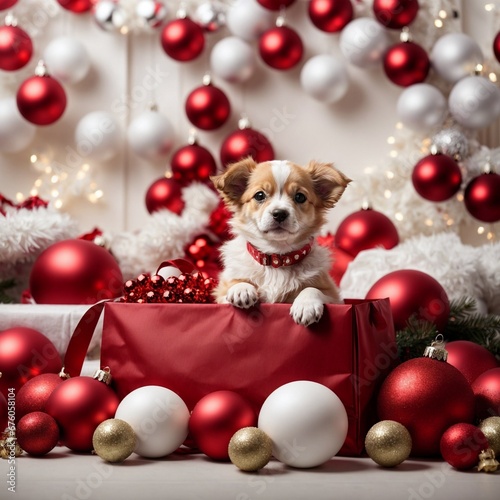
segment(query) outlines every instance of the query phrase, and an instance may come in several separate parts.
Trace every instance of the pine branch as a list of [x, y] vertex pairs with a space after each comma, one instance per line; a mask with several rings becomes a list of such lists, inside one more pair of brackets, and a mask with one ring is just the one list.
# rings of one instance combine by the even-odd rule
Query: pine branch
[[400, 360], [405, 361], [409, 359], [422, 356], [426, 346], [428, 346], [435, 338], [438, 333], [434, 323], [423, 320], [417, 319], [416, 316], [411, 316], [408, 321], [406, 328], [397, 332], [396, 335], [396, 342], [398, 346]]
[[7, 295], [6, 290], [7, 290], [14, 287], [15, 285], [15, 280], [13, 279], [7, 279], [9, 280], [0, 281], [0, 303], [13, 303], [14, 301], [11, 297]]

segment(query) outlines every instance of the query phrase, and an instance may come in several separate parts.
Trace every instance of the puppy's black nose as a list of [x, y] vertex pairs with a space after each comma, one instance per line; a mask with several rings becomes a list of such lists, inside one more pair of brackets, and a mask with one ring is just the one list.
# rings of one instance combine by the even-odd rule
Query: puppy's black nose
[[272, 212], [273, 219], [280, 223], [287, 219], [288, 215], [289, 215], [288, 211], [279, 209], [277, 209]]

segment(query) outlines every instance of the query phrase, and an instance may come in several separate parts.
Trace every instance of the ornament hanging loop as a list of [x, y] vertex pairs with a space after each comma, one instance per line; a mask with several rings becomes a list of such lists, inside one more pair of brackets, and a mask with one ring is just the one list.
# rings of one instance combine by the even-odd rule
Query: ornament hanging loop
[[444, 342], [444, 338], [442, 334], [438, 334], [435, 338], [431, 345], [426, 347], [422, 356], [442, 361], [446, 361], [448, 356], [448, 351], [446, 351]]

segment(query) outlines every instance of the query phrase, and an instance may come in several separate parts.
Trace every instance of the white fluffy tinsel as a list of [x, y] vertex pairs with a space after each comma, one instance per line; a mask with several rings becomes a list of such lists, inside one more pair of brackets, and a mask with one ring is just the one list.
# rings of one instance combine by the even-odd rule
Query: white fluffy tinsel
[[379, 248], [360, 252], [347, 268], [340, 285], [343, 297], [352, 298], [364, 298], [373, 284], [388, 273], [403, 269], [416, 269], [431, 275], [442, 285], [450, 300], [468, 297], [475, 299], [478, 307], [478, 313], [500, 314], [500, 243], [497, 243], [475, 247], [464, 245], [456, 234], [447, 232], [429, 236], [420, 236], [409, 239], [390, 250]]

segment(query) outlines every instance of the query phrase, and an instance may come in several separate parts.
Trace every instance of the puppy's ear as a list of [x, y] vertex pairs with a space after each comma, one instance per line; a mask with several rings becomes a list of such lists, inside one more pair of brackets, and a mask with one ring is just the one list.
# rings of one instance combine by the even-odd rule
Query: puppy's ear
[[224, 173], [217, 176], [212, 176], [211, 179], [214, 185], [221, 195], [224, 200], [229, 203], [237, 204], [247, 187], [249, 177], [258, 164], [250, 157], [244, 158], [246, 159], [230, 165]]
[[331, 208], [338, 202], [347, 186], [352, 181], [347, 177], [334, 167], [332, 163], [321, 163], [313, 160], [307, 165], [306, 169], [309, 173], [312, 179], [315, 192], [326, 208]]

